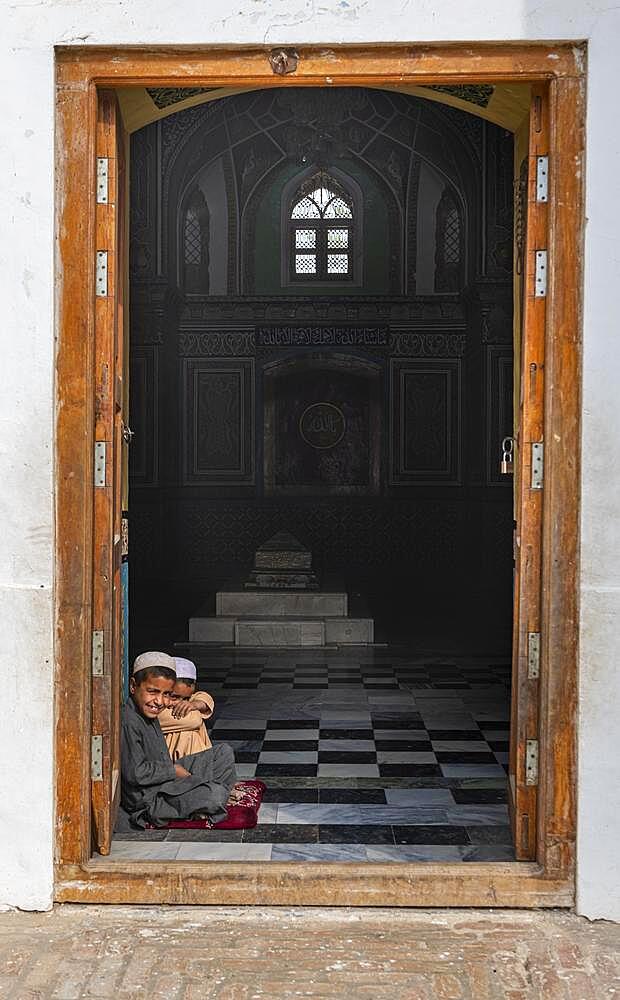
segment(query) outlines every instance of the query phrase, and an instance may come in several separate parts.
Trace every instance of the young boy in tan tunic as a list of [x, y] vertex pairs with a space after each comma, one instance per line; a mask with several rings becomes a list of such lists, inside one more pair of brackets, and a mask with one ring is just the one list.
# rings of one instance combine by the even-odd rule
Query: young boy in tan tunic
[[196, 665], [191, 661], [181, 657], [174, 657], [177, 676], [174, 688], [170, 696], [170, 707], [163, 709], [159, 716], [159, 721], [172, 761], [176, 762], [179, 758], [209, 749], [212, 745], [206, 730], [205, 722], [213, 715], [214, 701], [211, 695], [203, 691], [196, 691]]

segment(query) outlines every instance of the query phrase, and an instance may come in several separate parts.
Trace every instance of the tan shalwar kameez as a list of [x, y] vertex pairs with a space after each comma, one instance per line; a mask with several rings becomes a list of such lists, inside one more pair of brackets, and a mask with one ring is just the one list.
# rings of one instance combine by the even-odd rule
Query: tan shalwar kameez
[[179, 758], [210, 749], [212, 745], [206, 730], [205, 721], [213, 715], [214, 701], [210, 694], [197, 690], [188, 701], [202, 701], [209, 707], [205, 713], [195, 709], [182, 718], [175, 718], [170, 709], [163, 709], [158, 718], [172, 761], [177, 762]]

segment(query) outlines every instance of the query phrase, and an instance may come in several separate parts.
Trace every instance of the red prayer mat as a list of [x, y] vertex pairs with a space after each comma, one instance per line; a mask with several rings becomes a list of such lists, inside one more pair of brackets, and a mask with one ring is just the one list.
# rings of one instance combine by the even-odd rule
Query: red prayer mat
[[257, 779], [238, 781], [233, 787], [226, 806], [227, 818], [214, 824], [208, 817], [199, 819], [175, 820], [160, 826], [148, 825], [146, 829], [251, 829], [257, 825], [258, 814], [266, 786], [263, 782]]

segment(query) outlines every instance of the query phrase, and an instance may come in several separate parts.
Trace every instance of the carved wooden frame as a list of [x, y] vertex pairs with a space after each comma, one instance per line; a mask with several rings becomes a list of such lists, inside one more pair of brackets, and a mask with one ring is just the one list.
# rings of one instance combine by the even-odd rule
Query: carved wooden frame
[[[298, 71], [285, 77], [274, 77], [265, 48], [164, 49], [68, 48], [57, 50], [56, 159], [57, 213], [57, 334], [55, 699], [57, 784], [56, 797], [55, 899], [73, 902], [466, 906], [570, 906], [574, 901], [578, 604], [578, 533], [580, 421], [580, 363], [584, 197], [585, 48], [573, 44], [468, 44], [301, 48]], [[385, 864], [117, 862], [91, 859], [90, 748], [92, 549], [94, 360], [93, 356], [95, 129], [98, 87], [143, 86], [246, 86], [460, 84], [494, 82], [541, 82], [549, 87], [552, 120], [550, 149], [551, 175], [550, 277], [547, 305], [545, 404], [545, 483], [542, 568], [541, 756], [536, 861], [520, 863]]]

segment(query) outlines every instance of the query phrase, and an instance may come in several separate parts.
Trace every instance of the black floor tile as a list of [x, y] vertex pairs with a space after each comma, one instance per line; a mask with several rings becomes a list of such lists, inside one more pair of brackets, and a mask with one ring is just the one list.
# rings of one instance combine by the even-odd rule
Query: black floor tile
[[280, 803], [319, 803], [319, 788], [280, 788], [268, 786], [263, 797], [263, 802]]
[[320, 763], [348, 764], [357, 763], [376, 763], [376, 753], [373, 751], [342, 751], [329, 751], [319, 750], [318, 759]]
[[508, 752], [510, 746], [509, 741], [499, 740], [488, 740], [487, 742], [491, 749], [495, 752]]
[[363, 685], [365, 690], [369, 691], [388, 690], [398, 690], [399, 688], [398, 684], [377, 684], [369, 683], [365, 681]]
[[258, 683], [232, 682], [226, 682], [223, 686], [225, 690], [254, 690], [258, 688]]
[[289, 776], [312, 777], [316, 776], [317, 772], [317, 765], [313, 764], [278, 764], [258, 763], [255, 776], [258, 778], [267, 778], [271, 776]]
[[243, 831], [243, 842], [282, 843], [318, 843], [318, 833], [319, 829], [318, 825], [302, 824], [261, 824], [250, 830]]
[[465, 826], [427, 825], [394, 826], [394, 836], [396, 844], [423, 844], [466, 845], [470, 843]]
[[394, 838], [391, 826], [370, 825], [361, 825], [357, 826], [345, 824], [323, 825], [318, 826], [320, 843], [330, 843], [335, 844], [339, 843], [378, 844], [394, 844]]
[[320, 787], [318, 791], [319, 793], [319, 802], [322, 804], [371, 804], [386, 805], [386, 800], [385, 791], [380, 788], [373, 789], [369, 788], [330, 788]]
[[190, 829], [188, 830], [172, 830], [167, 832], [166, 842], [241, 842], [244, 830], [226, 830]]
[[500, 788], [479, 788], [475, 789], [453, 788], [451, 791], [456, 804], [484, 804], [507, 803], [507, 790]]
[[235, 763], [257, 763], [260, 756], [260, 751], [250, 751], [238, 750], [234, 749]]
[[387, 713], [375, 713], [371, 711], [371, 718], [374, 728], [379, 729], [425, 729], [421, 714]]
[[429, 777], [431, 776], [442, 777], [442, 773], [440, 767], [434, 764], [405, 764], [390, 763], [386, 764], [378, 764], [381, 777]]
[[295, 682], [292, 687], [296, 690], [320, 690], [327, 689], [329, 685], [327, 681], [323, 683], [305, 683]]
[[483, 739], [480, 728], [474, 728], [467, 730], [439, 729], [435, 728], [427, 731], [430, 739], [441, 740], [479, 740]]
[[467, 826], [467, 832], [471, 843], [479, 845], [490, 844], [512, 844], [512, 834], [509, 825], [496, 825], [498, 826], [485, 825]]
[[486, 731], [503, 730], [507, 730], [511, 724], [508, 719], [490, 720], [484, 719], [480, 719], [472, 712], [473, 717], [476, 721], [481, 729]]

